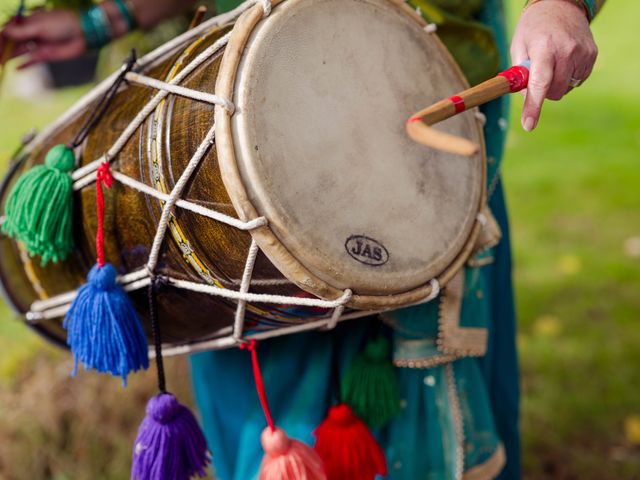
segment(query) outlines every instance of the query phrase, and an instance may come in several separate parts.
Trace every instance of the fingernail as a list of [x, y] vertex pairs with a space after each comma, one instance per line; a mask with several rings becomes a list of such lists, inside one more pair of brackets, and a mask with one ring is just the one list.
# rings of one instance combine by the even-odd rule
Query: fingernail
[[534, 129], [535, 125], [534, 120], [532, 117], [529, 117], [525, 118], [522, 124], [523, 127], [525, 131], [530, 132]]

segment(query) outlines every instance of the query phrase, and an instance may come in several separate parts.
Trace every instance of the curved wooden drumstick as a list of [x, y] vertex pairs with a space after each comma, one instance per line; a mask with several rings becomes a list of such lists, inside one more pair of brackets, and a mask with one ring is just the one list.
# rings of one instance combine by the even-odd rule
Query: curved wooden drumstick
[[411, 139], [417, 142], [430, 147], [460, 155], [471, 156], [478, 152], [480, 146], [468, 140], [435, 129], [431, 126], [466, 110], [486, 103], [509, 93], [519, 92], [527, 87], [529, 76], [529, 61], [521, 65], [512, 67], [499, 74], [495, 77], [449, 98], [440, 101], [412, 115], [406, 124], [406, 130]]

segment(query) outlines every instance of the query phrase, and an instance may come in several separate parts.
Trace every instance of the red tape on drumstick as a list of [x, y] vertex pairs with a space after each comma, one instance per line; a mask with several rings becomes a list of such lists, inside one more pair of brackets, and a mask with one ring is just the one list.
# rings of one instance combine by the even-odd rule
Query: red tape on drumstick
[[456, 113], [460, 113], [465, 111], [466, 110], [466, 106], [463, 98], [460, 97], [456, 95], [453, 96], [448, 99], [453, 103]]
[[514, 66], [497, 75], [507, 79], [510, 87], [510, 91], [513, 93], [520, 91], [527, 88], [529, 77], [529, 70], [526, 66], [518, 65], [519, 66]]

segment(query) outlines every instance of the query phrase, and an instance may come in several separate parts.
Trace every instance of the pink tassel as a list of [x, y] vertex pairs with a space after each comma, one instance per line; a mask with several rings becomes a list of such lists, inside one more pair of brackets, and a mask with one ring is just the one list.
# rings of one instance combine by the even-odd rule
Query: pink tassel
[[282, 429], [266, 427], [261, 435], [261, 441], [265, 454], [259, 471], [259, 480], [327, 480], [324, 472], [322, 463], [318, 455], [312, 448], [301, 442], [288, 437]]
[[268, 425], [261, 434], [261, 443], [265, 452], [265, 455], [261, 464], [259, 474], [259, 480], [326, 480], [323, 464], [317, 453], [310, 447], [299, 441], [289, 438], [282, 429], [276, 427], [274, 423], [268, 403], [256, 350], [257, 343], [254, 339], [245, 344], [241, 344], [239, 349], [246, 349], [250, 352], [256, 388]]

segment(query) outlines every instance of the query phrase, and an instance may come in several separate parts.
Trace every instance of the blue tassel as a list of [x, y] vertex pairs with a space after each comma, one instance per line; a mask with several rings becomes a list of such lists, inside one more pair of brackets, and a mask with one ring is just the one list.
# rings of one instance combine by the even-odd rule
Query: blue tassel
[[88, 276], [86, 284], [81, 287], [64, 321], [64, 327], [68, 330], [67, 343], [72, 351], [75, 363], [72, 375], [76, 375], [79, 362], [87, 368], [122, 377], [124, 385], [128, 373], [142, 369], [147, 369], [149, 364], [147, 341], [138, 316], [125, 292], [116, 281], [116, 271], [112, 265], [107, 264], [103, 266], [97, 265], [93, 267]]

